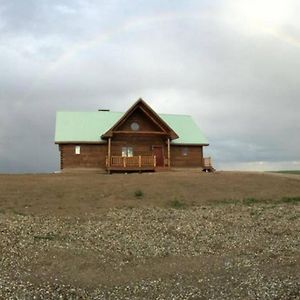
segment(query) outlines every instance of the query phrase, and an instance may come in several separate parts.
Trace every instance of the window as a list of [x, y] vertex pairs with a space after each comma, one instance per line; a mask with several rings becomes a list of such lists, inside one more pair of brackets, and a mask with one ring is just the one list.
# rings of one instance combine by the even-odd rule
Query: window
[[184, 156], [188, 156], [188, 148], [187, 147], [183, 147], [182, 150], [182, 155]]
[[138, 123], [137, 122], [133, 122], [132, 124], [131, 122], [131, 129], [134, 131], [138, 131], [140, 127]]
[[80, 146], [75, 146], [75, 154], [78, 155], [80, 154]]
[[132, 157], [133, 155], [133, 148], [131, 147], [122, 147], [122, 157]]

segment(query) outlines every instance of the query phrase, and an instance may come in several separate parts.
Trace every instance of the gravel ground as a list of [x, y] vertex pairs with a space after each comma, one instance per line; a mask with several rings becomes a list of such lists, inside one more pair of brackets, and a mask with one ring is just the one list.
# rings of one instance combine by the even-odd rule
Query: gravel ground
[[82, 217], [78, 216], [28, 215], [10, 211], [0, 213], [0, 299], [300, 299], [300, 204], [296, 203], [232, 203], [224, 201], [205, 206], [173, 208], [127, 208], [109, 209]]

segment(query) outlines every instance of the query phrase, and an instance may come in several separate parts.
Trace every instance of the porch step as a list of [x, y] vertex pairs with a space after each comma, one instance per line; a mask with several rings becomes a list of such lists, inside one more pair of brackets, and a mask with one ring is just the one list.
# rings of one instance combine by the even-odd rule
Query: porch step
[[203, 167], [202, 171], [205, 172], [210, 172], [211, 173], [217, 171], [211, 166], [207, 167]]

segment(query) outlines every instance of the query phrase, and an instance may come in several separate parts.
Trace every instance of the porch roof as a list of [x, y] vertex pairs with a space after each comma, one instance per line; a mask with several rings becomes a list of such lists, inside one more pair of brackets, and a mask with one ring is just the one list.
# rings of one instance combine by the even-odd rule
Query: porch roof
[[[91, 143], [96, 142], [104, 142], [100, 136], [110, 129], [124, 114], [120, 112], [103, 111], [89, 112], [71, 112], [61, 111], [56, 113], [56, 120], [55, 141], [56, 143], [71, 142], [87, 142]], [[194, 121], [191, 116], [187, 115], [163, 114], [157, 114], [178, 134], [179, 138], [171, 141], [171, 144], [208, 144], [208, 142], [202, 131]]]

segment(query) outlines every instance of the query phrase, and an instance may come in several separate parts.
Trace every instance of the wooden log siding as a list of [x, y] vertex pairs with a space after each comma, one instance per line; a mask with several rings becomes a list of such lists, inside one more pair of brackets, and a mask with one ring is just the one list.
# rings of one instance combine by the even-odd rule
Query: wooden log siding
[[170, 153], [170, 140], [168, 137], [167, 142], [167, 147], [168, 153], [167, 164], [170, 169], [171, 164], [171, 160], [170, 155], [171, 151]]
[[62, 145], [59, 145], [60, 159], [60, 169], [62, 170], [64, 168], [63, 163], [63, 149]]
[[114, 156], [121, 156], [122, 154], [122, 147], [132, 147], [133, 149], [133, 156], [152, 156], [153, 152], [152, 147], [156, 145], [156, 146], [159, 145], [163, 146], [165, 155], [167, 152], [167, 148], [166, 141], [162, 138], [158, 136], [159, 137], [148, 136], [150, 137], [142, 136], [132, 136], [128, 137], [122, 136], [117, 136], [112, 139], [111, 146], [111, 155]]
[[[61, 158], [61, 169], [74, 168], [105, 168], [105, 159], [107, 155], [107, 144], [62, 144], [60, 146], [61, 152], [60, 150]], [[75, 152], [75, 146], [80, 145], [80, 154], [76, 155]]]
[[[61, 144], [60, 149], [61, 158], [60, 160], [62, 169], [73, 168], [106, 168], [106, 159], [108, 152], [108, 144]], [[203, 155], [202, 146], [187, 146], [171, 145], [170, 147], [171, 167], [199, 167], [203, 166]], [[148, 138], [142, 138], [138, 144], [126, 142], [125, 146], [133, 146], [133, 155], [138, 157], [139, 156], [145, 157], [153, 155], [152, 149], [152, 145], [164, 145], [164, 150], [166, 162], [168, 162], [166, 154], [168, 153], [166, 143], [161, 140], [153, 139], [150, 144]], [[117, 157], [121, 157], [122, 147], [124, 147], [124, 143], [120, 141], [116, 141], [112, 140], [112, 151], [111, 155]], [[81, 147], [79, 156], [75, 154], [75, 146], [78, 145]], [[182, 148], [187, 147], [187, 156], [182, 156]]]
[[[171, 145], [171, 150], [170, 148], [171, 156], [171, 167], [202, 167], [203, 165], [203, 147], [201, 146], [195, 146], [175, 145]], [[187, 148], [187, 154], [185, 157], [183, 154], [183, 148]]]
[[111, 138], [108, 138], [108, 167], [110, 167], [111, 162], [111, 158], [110, 160], [111, 156]]

